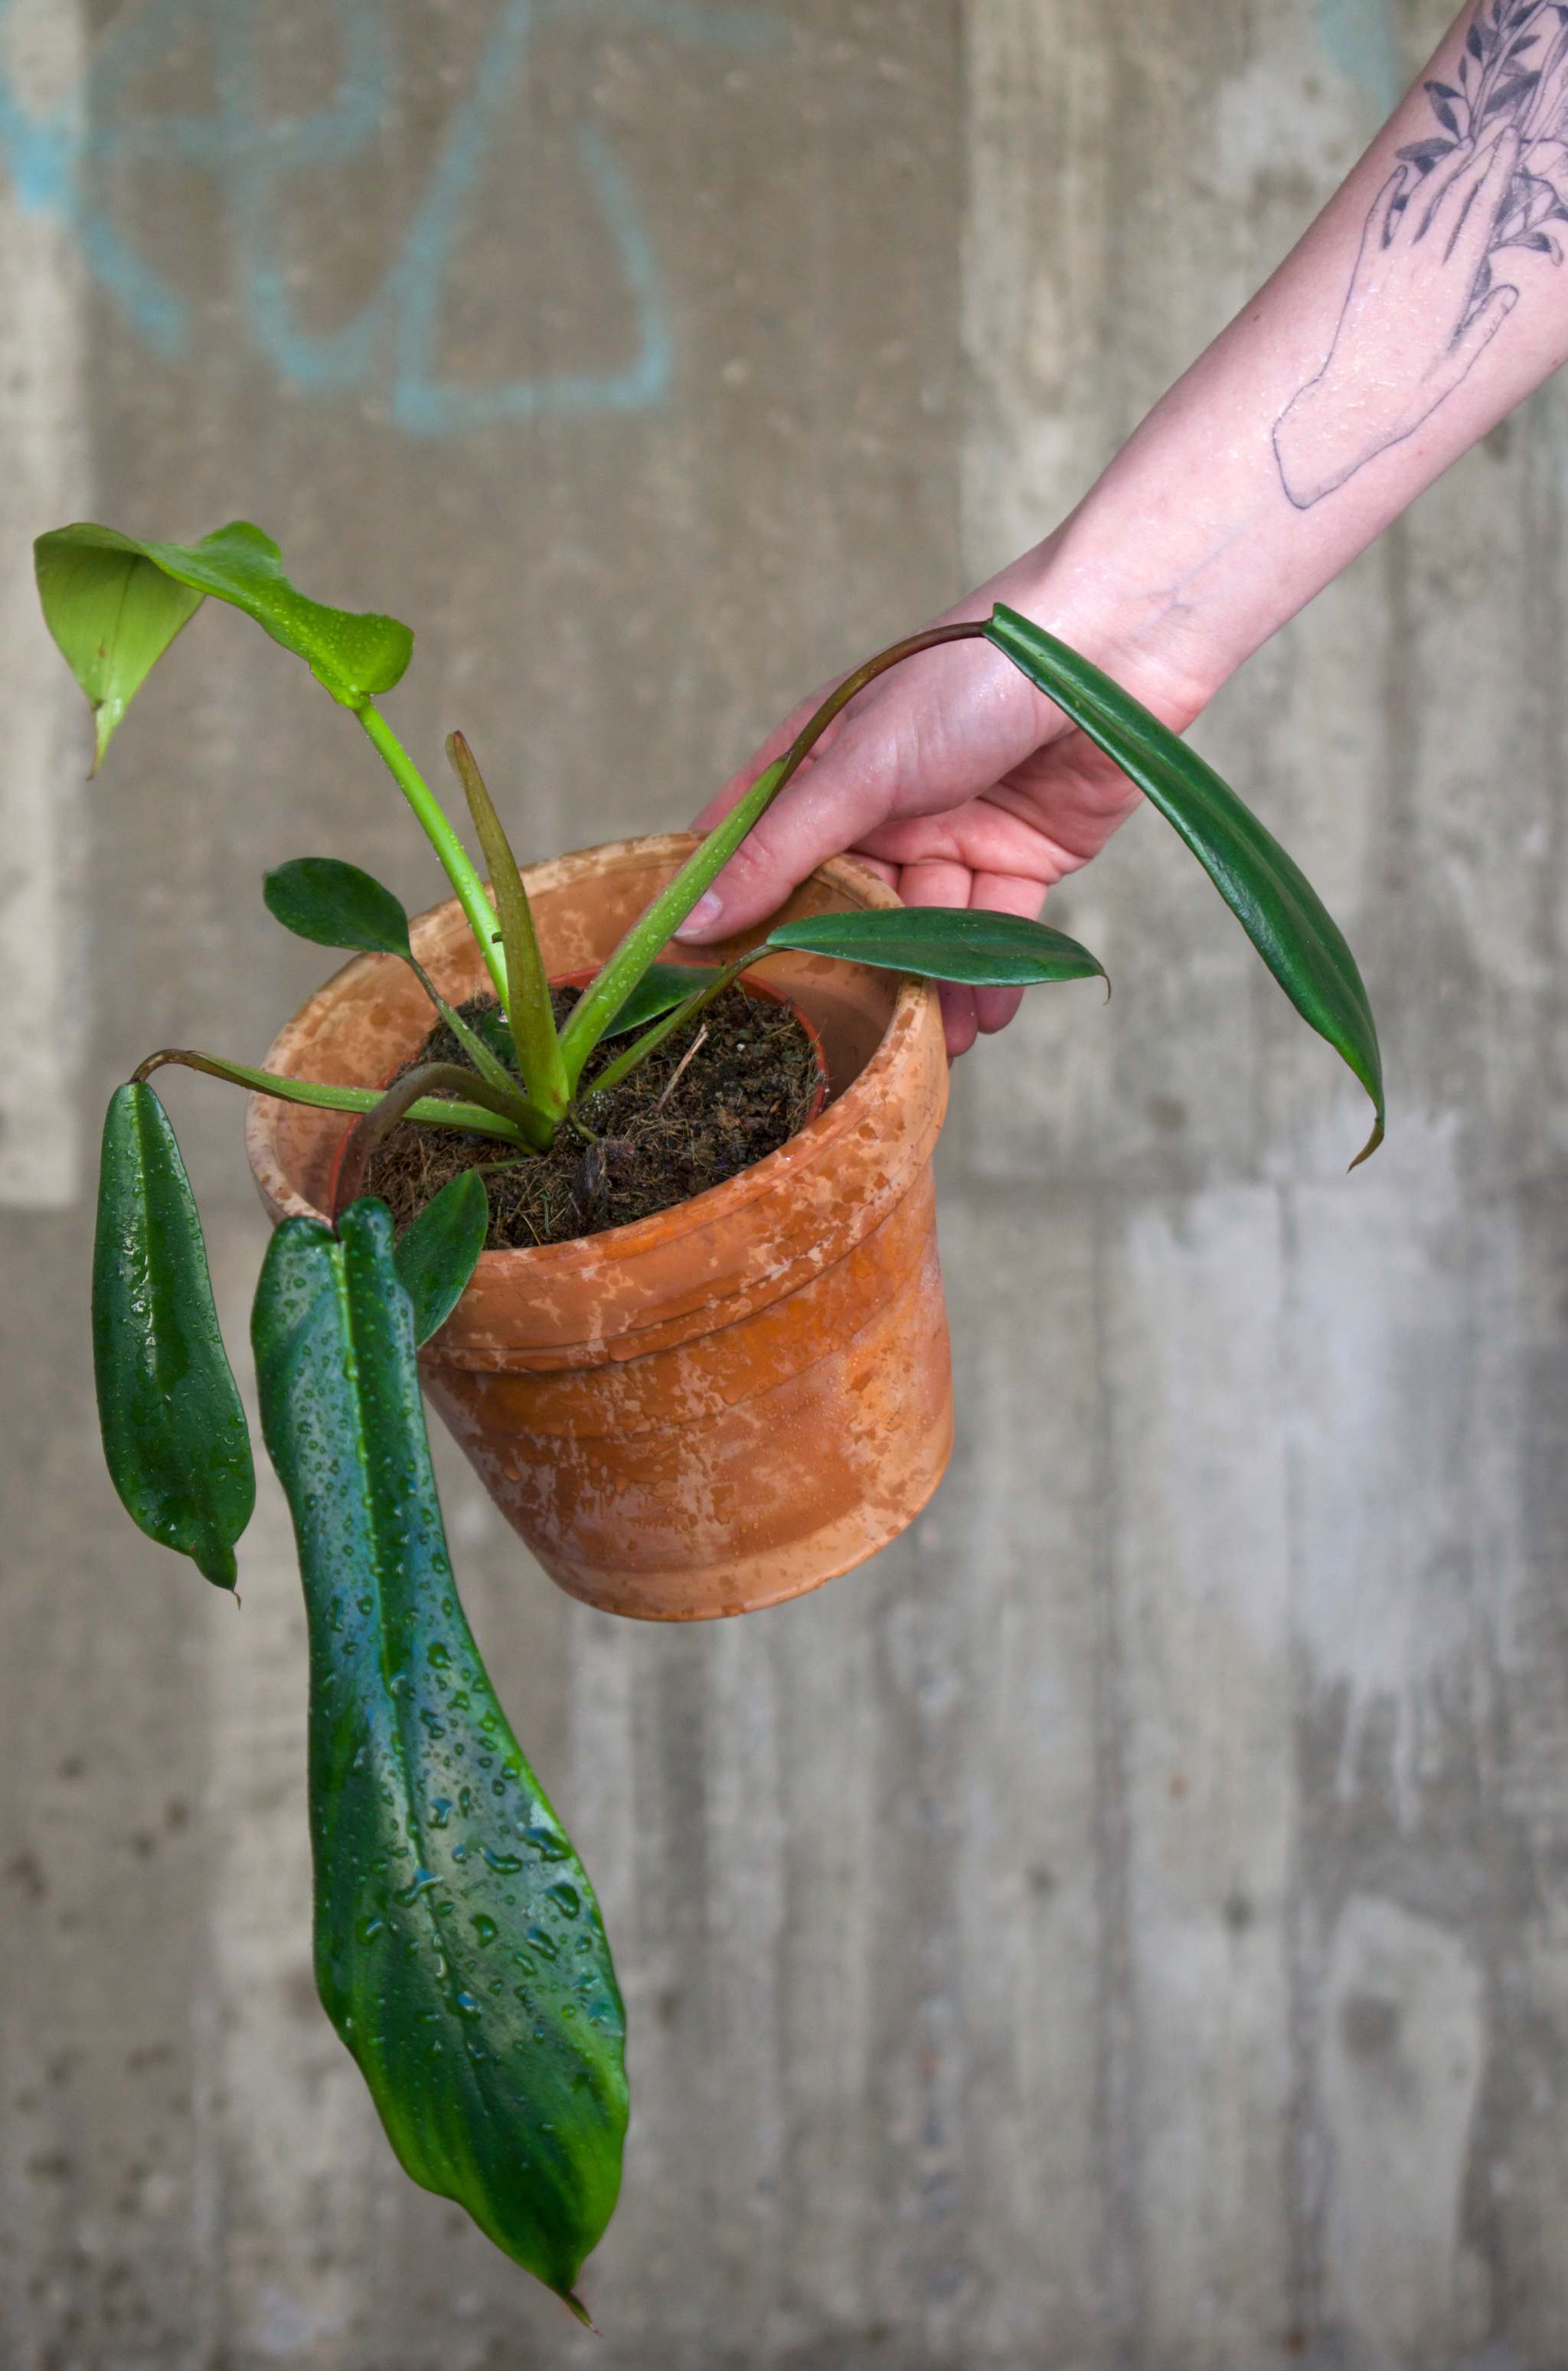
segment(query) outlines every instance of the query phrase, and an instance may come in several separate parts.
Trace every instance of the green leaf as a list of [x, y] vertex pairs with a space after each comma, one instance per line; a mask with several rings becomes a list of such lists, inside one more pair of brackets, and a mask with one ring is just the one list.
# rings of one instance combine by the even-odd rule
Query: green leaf
[[528, 900], [514, 852], [465, 736], [453, 731], [445, 743], [447, 758], [463, 789], [489, 872], [504, 951], [506, 988], [504, 1002], [522, 1076], [531, 1099], [552, 1121], [563, 1116], [569, 1099], [568, 1084], [555, 1026], [551, 990]]
[[721, 976], [719, 967], [656, 963], [650, 966], [610, 1023], [598, 1033], [600, 1039], [632, 1031], [672, 1010]]
[[789, 949], [970, 985], [1019, 986], [1107, 976], [1098, 959], [1078, 943], [1045, 924], [1009, 915], [961, 909], [930, 908], [823, 913], [777, 927], [765, 943], [767, 949]]
[[1280, 985], [1308, 1024], [1337, 1050], [1369, 1093], [1376, 1115], [1373, 1132], [1356, 1161], [1365, 1160], [1383, 1139], [1385, 1115], [1381, 1058], [1371, 1006], [1353, 957], [1341, 932], [1295, 862], [1207, 763], [1105, 674], [1030, 620], [998, 603], [985, 635], [1122, 769], [1174, 827], [1204, 867]]
[[252, 1323], [266, 1441], [294, 1512], [311, 1648], [309, 1781], [315, 1868], [317, 1984], [329, 2015], [360, 2066], [401, 2165], [416, 2182], [461, 2204], [497, 2245], [573, 2305], [577, 2270], [606, 2227], [617, 2196], [626, 2111], [621, 2006], [597, 1904], [582, 1866], [519, 1750], [493, 1691], [457, 1599], [429, 1459], [409, 1300], [397, 1282], [389, 1212], [364, 1200], [344, 1213], [338, 1239], [312, 1220], [287, 1220], [273, 1237]]
[[296, 859], [263, 875], [263, 897], [274, 919], [306, 940], [335, 948], [389, 954], [409, 965], [439, 1013], [488, 1083], [512, 1096], [517, 1093], [521, 1083], [507, 1062], [511, 1042], [499, 1056], [442, 996], [412, 952], [407, 913], [394, 895], [362, 869], [337, 859]]
[[357, 866], [328, 857], [293, 860], [265, 873], [262, 896], [270, 912], [282, 925], [303, 939], [331, 948], [390, 954], [412, 961], [407, 913], [394, 894]]
[[95, 712], [99, 762], [141, 681], [206, 595], [245, 609], [277, 642], [304, 659], [335, 700], [356, 709], [400, 680], [412, 655], [412, 637], [407, 627], [380, 614], [346, 612], [314, 602], [296, 591], [284, 573], [278, 547], [260, 527], [236, 520], [192, 546], [140, 541], [97, 524], [78, 523], [43, 535], [34, 543], [36, 573], [45, 619]]
[[483, 1180], [476, 1170], [467, 1170], [452, 1179], [435, 1196], [398, 1240], [394, 1255], [398, 1276], [412, 1305], [416, 1345], [422, 1345], [439, 1330], [460, 1299], [484, 1246], [489, 1222], [488, 1198]]
[[[77, 528], [63, 529], [38, 538], [34, 545], [36, 579], [45, 622], [93, 710], [95, 723], [94, 774], [128, 705], [145, 677], [201, 605], [202, 595], [168, 578], [133, 544], [110, 531]], [[83, 533], [100, 535], [100, 543], [82, 543]]]
[[245, 1417], [220, 1336], [200, 1222], [173, 1132], [155, 1090], [143, 1082], [122, 1086], [110, 1100], [104, 1128], [93, 1269], [92, 1329], [98, 1405], [107, 1466], [124, 1508], [148, 1537], [191, 1557], [209, 1581], [232, 1590], [238, 1579], [234, 1546], [250, 1520], [255, 1498], [254, 1470]]

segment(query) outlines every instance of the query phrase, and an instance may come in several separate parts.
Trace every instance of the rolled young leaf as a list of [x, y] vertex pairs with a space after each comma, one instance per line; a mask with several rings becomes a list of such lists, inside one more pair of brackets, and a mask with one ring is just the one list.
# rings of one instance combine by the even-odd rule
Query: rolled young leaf
[[393, 893], [356, 865], [331, 858], [294, 859], [263, 875], [263, 900], [275, 919], [297, 936], [330, 948], [389, 954], [412, 962], [408, 914]]
[[138, 540], [99, 525], [81, 522], [43, 535], [34, 544], [38, 587], [46, 621], [95, 712], [99, 761], [138, 685], [204, 596], [212, 595], [247, 611], [273, 639], [303, 659], [335, 700], [356, 709], [400, 680], [412, 655], [412, 635], [401, 622], [376, 613], [354, 613], [325, 607], [298, 593], [284, 573], [278, 546], [259, 526], [235, 520], [192, 547]]
[[1337, 1050], [1366, 1090], [1376, 1113], [1373, 1131], [1353, 1167], [1376, 1149], [1384, 1134], [1385, 1108], [1380, 1051], [1367, 993], [1348, 944], [1295, 862], [1209, 765], [1107, 675], [1028, 619], [999, 603], [985, 629], [986, 637], [1115, 762], [1175, 827], [1205, 869], [1298, 1012]]
[[287, 1220], [272, 1239], [252, 1324], [266, 1441], [292, 1509], [307, 1604], [310, 1658], [309, 1785], [315, 1870], [315, 1967], [322, 2004], [364, 2073], [395, 2152], [413, 2180], [463, 2205], [494, 2241], [587, 2317], [572, 2292], [581, 2264], [606, 2227], [617, 2196], [627, 2107], [621, 2002], [597, 1904], [581, 1864], [517, 1744], [485, 1672], [457, 1598], [431, 1470], [408, 1299], [396, 1279], [389, 1212], [362, 1201], [343, 1214], [339, 1239], [312, 1220]]
[[483, 1249], [489, 1223], [488, 1197], [482, 1175], [472, 1169], [462, 1172], [440, 1189], [397, 1241], [394, 1257], [397, 1273], [412, 1306], [416, 1347], [436, 1335], [459, 1302]]
[[812, 953], [945, 981], [981, 986], [1021, 986], [1106, 976], [1098, 960], [1078, 943], [1046, 924], [1010, 915], [957, 908], [914, 908], [820, 913], [773, 929], [760, 952], [778, 949]]
[[446, 740], [447, 756], [463, 789], [489, 872], [504, 952], [505, 988], [502, 1000], [528, 1093], [552, 1122], [563, 1114], [571, 1095], [554, 1022], [552, 993], [529, 903], [513, 850], [465, 735], [454, 730]]
[[104, 1128], [93, 1268], [92, 1323], [96, 1389], [105, 1458], [116, 1489], [131, 1517], [152, 1540], [192, 1557], [205, 1578], [232, 1590], [238, 1578], [234, 1547], [253, 1512], [254, 1470], [245, 1417], [219, 1333], [200, 1222], [173, 1131], [156, 1092], [144, 1082], [121, 1086], [110, 1101]]

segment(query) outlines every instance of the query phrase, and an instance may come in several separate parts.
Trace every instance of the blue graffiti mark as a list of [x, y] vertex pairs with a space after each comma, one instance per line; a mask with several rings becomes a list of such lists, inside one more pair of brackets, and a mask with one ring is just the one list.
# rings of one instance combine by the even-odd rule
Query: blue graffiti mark
[[[354, 319], [329, 332], [300, 326], [279, 258], [274, 210], [279, 189], [363, 155], [380, 135], [393, 74], [382, 0], [330, 0], [342, 58], [331, 101], [309, 115], [269, 118], [262, 110], [257, 34], [262, 0], [148, 0], [99, 48], [77, 87], [48, 115], [29, 115], [0, 67], [0, 151], [22, 203], [68, 223], [94, 275], [156, 354], [172, 361], [187, 351], [193, 323], [190, 300], [129, 245], [111, 215], [90, 195], [94, 169], [151, 158], [178, 161], [212, 174], [226, 197], [250, 326], [257, 345], [281, 376], [319, 398], [373, 384], [384, 359], [393, 416], [412, 434], [441, 436], [552, 413], [642, 411], [658, 405], [673, 381], [674, 349], [656, 259], [633, 190], [606, 136], [591, 122], [576, 128], [576, 150], [633, 308], [635, 350], [625, 368], [468, 384], [439, 376], [436, 356], [446, 278], [477, 184], [498, 136], [516, 121], [532, 40], [545, 23], [596, 15], [633, 20], [679, 39], [757, 55], [781, 47], [784, 30], [772, 13], [704, 5], [704, 0], [505, 0], [464, 98], [447, 122], [440, 154], [400, 247], [376, 291]], [[209, 114], [132, 114], [122, 104], [134, 78], [157, 67], [200, 19], [210, 32], [215, 104]]]
[[1342, 74], [1375, 103], [1381, 117], [1392, 113], [1404, 87], [1390, 0], [1318, 0], [1318, 34], [1325, 52]]

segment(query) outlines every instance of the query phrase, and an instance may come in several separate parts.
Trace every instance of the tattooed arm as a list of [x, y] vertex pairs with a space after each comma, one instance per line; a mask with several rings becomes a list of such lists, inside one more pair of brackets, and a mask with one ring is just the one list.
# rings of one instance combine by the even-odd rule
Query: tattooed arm
[[[1104, 665], [1167, 721], [1184, 728], [1239, 664], [1330, 580], [1440, 473], [1568, 356], [1568, 0], [1480, 0], [1466, 8], [1413, 92], [1267, 286], [1156, 407], [1063, 526], [948, 615], [982, 616], [1000, 596]], [[1124, 781], [1003, 658], [970, 643], [910, 663], [854, 702], [693, 916], [687, 935], [711, 938], [759, 919], [823, 857], [851, 846], [876, 864], [909, 901], [1036, 914], [1050, 886], [1090, 860], [1138, 802]], [[943, 991], [952, 1051], [1012, 1017], [1016, 991]], [[814, 692], [703, 814], [712, 823], [811, 711]]]

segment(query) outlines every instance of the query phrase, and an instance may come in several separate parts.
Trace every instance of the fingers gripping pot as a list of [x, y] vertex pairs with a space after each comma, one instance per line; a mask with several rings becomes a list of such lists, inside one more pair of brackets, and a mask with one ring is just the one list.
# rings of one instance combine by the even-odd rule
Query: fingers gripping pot
[[[830, 1076], [828, 1106], [784, 1148], [723, 1185], [645, 1220], [561, 1244], [484, 1254], [459, 1308], [421, 1356], [426, 1390], [503, 1511], [561, 1587], [602, 1609], [650, 1619], [694, 1619], [754, 1610], [804, 1592], [852, 1568], [899, 1535], [936, 1488], [951, 1450], [951, 1380], [930, 1162], [946, 1108], [947, 1080], [937, 994], [914, 979], [802, 955], [779, 956], [762, 975], [800, 1006], [821, 1035]], [[429, 1030], [430, 1010], [402, 965], [366, 955], [346, 965], [287, 1024], [266, 1057], [271, 1070], [374, 1086], [388, 1080]], [[599, 962], [695, 843], [683, 834], [609, 844], [532, 868], [524, 874], [549, 971], [558, 977]], [[247, 1150], [273, 1220], [325, 1209], [344, 1116], [253, 1097]], [[413, 946], [445, 996], [455, 1002], [486, 986], [464, 919], [454, 902], [419, 918]], [[865, 868], [842, 858], [818, 871], [784, 908], [789, 915], [895, 904], [892, 893]]]

